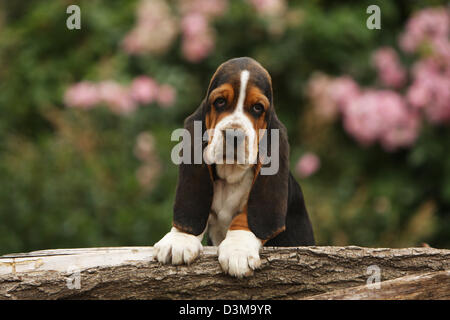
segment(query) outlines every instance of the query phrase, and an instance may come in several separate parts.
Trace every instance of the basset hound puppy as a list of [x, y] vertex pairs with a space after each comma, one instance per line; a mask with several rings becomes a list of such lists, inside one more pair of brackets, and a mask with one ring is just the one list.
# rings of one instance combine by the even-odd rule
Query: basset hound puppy
[[[313, 231], [304, 202], [301, 189], [289, 170], [289, 148], [286, 129], [277, 117], [273, 103], [272, 86], [270, 74], [256, 61], [247, 57], [230, 59], [218, 67], [211, 80], [205, 97], [198, 109], [185, 120], [185, 127], [194, 137], [194, 123], [201, 123], [202, 133], [207, 132], [205, 141], [191, 141], [192, 155], [200, 148], [204, 161], [200, 164], [182, 162], [179, 166], [179, 175], [174, 206], [173, 227], [155, 246], [155, 259], [163, 263], [188, 264], [195, 260], [202, 251], [203, 234], [208, 233], [208, 244], [218, 246], [218, 260], [224, 272], [237, 277], [249, 276], [261, 265], [259, 253], [262, 246], [304, 246], [315, 245]], [[278, 147], [278, 166], [275, 174], [263, 174], [262, 169], [269, 165], [261, 156], [263, 147], [268, 159], [275, 154], [271, 146], [273, 132], [277, 132], [275, 142]], [[228, 150], [237, 151], [237, 155], [223, 162]], [[260, 144], [265, 139], [267, 146]]]

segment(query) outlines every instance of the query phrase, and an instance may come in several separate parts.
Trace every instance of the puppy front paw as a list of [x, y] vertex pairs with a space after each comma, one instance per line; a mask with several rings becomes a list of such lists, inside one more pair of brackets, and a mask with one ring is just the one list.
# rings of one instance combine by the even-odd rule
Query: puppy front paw
[[261, 264], [259, 255], [259, 251], [262, 245], [261, 242], [252, 232], [243, 230], [231, 230], [227, 232], [226, 237], [219, 246], [218, 250], [219, 262], [223, 271], [238, 278], [246, 277], [252, 275], [254, 270], [260, 268]]
[[170, 263], [175, 265], [186, 264], [190, 264], [199, 256], [203, 249], [203, 247], [198, 237], [188, 233], [182, 232], [173, 227], [170, 232], [166, 234], [163, 238], [154, 245], [154, 258], [160, 262], [166, 264]]

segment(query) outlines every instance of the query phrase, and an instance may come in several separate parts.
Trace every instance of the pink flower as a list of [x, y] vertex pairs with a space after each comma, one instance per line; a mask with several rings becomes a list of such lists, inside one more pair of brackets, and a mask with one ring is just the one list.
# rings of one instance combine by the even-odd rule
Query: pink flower
[[209, 28], [208, 21], [205, 16], [196, 12], [188, 14], [182, 18], [181, 25], [182, 31], [185, 36], [190, 37], [197, 36], [205, 33], [209, 31]]
[[408, 21], [404, 32], [401, 36], [399, 42], [400, 47], [406, 52], [415, 52], [422, 45], [427, 42], [433, 46], [433, 42], [437, 39], [444, 39], [448, 40], [450, 29], [450, 16], [448, 13], [448, 9], [444, 7], [438, 7], [434, 8], [429, 8], [416, 12]]
[[377, 141], [381, 143], [385, 150], [392, 151], [401, 147], [407, 147], [413, 144], [417, 138], [420, 127], [420, 119], [416, 113], [408, 108], [403, 97], [394, 91], [386, 90], [368, 90], [362, 93], [360, 97], [353, 101], [345, 111], [344, 116], [344, 127], [348, 133], [352, 135], [355, 139], [363, 145], [369, 145]]
[[174, 104], [176, 97], [176, 92], [172, 86], [168, 85], [161, 85], [158, 92], [157, 101], [162, 107], [169, 107]]
[[[428, 121], [434, 124], [450, 124], [450, 15], [448, 9], [443, 7], [420, 10], [408, 22], [405, 29], [399, 40], [400, 47], [407, 52], [420, 52], [424, 58], [415, 63], [411, 70], [411, 84], [405, 91], [404, 96], [392, 90], [379, 90], [369, 89], [362, 92], [355, 82], [348, 77], [333, 78], [323, 75], [311, 79], [308, 86], [308, 95], [320, 115], [335, 115], [337, 108], [342, 115], [344, 129], [362, 145], [368, 145], [379, 142], [386, 151], [393, 151], [399, 148], [410, 147], [416, 140], [420, 132], [422, 114], [426, 117]], [[402, 88], [407, 80], [407, 72], [401, 63], [396, 51], [389, 47], [383, 47], [374, 52], [372, 59], [380, 81], [383, 85], [398, 89]]]
[[397, 54], [392, 48], [388, 47], [384, 47], [377, 50], [374, 54], [372, 59], [376, 69], [377, 69], [378, 76], [382, 83], [387, 86], [397, 88], [401, 87], [405, 84], [406, 80], [406, 72], [404, 68], [401, 64], [398, 58]]
[[122, 46], [125, 51], [129, 54], [137, 54], [141, 52], [144, 52], [144, 47], [146, 39], [145, 40], [145, 35], [143, 32], [139, 32], [136, 30], [132, 30], [126, 35], [122, 41]]
[[335, 78], [331, 84], [329, 91], [330, 96], [337, 105], [337, 106], [341, 112], [345, 112], [345, 110], [349, 104], [361, 94], [360, 89], [358, 85], [351, 77], [347, 76], [340, 76], [342, 77]]
[[308, 83], [307, 92], [308, 95], [313, 102], [316, 112], [321, 118], [328, 119], [334, 119], [339, 112], [343, 112], [350, 102], [360, 95], [360, 89], [356, 82], [350, 76], [344, 76], [336, 78], [332, 78], [316, 72], [312, 77]]
[[309, 152], [303, 155], [298, 161], [295, 168], [296, 172], [297, 173], [299, 177], [304, 178], [308, 177], [315, 173], [320, 167], [320, 159], [316, 154]]
[[121, 85], [114, 81], [108, 80], [107, 81], [103, 81], [98, 83], [99, 96], [100, 96], [101, 101], [108, 104], [113, 103], [116, 98], [117, 98], [117, 94], [118, 92], [123, 90]]
[[412, 70], [412, 74], [415, 80], [424, 80], [431, 79], [435, 77], [440, 74], [441, 68], [441, 67], [436, 59], [428, 58], [430, 59], [423, 59], [418, 61], [413, 65]]
[[408, 89], [406, 96], [409, 103], [414, 107], [423, 109], [428, 120], [432, 123], [438, 124], [450, 122], [450, 65], [446, 65], [435, 59], [429, 58], [430, 59], [421, 60], [413, 66], [413, 83]]
[[198, 62], [202, 60], [207, 57], [214, 48], [214, 39], [211, 33], [205, 33], [200, 35], [184, 37], [182, 44], [182, 51], [184, 56], [188, 61], [193, 62]]
[[440, 80], [436, 79], [431, 90], [432, 94], [431, 102], [427, 105], [425, 109], [425, 113], [427, 117], [430, 122], [435, 124], [450, 123], [450, 78], [441, 77]]
[[179, 0], [179, 10], [182, 14], [181, 29], [183, 35], [182, 40], [182, 52], [184, 57], [189, 61], [195, 63], [200, 61], [207, 57], [211, 53], [214, 48], [215, 43], [214, 30], [210, 27], [210, 22], [213, 17], [223, 15], [227, 7], [228, 2], [225, 0]]
[[64, 96], [64, 103], [70, 107], [76, 107], [86, 109], [91, 108], [96, 105], [99, 101], [99, 93], [97, 89], [96, 85], [90, 82], [84, 81], [85, 82], [80, 82], [73, 85], [67, 89]]
[[335, 101], [331, 96], [331, 88], [333, 81], [330, 77], [324, 74], [320, 73], [315, 73], [308, 82], [307, 87], [307, 94], [311, 100], [314, 106], [314, 111], [321, 119], [328, 120], [332, 120], [336, 117], [339, 110], [337, 105]]
[[125, 37], [122, 41], [122, 46], [125, 51], [130, 54], [140, 54], [153, 53], [160, 54], [166, 52], [175, 39], [178, 31], [176, 18], [172, 15], [171, 10], [168, 4], [161, 0], [141, 0], [138, 6], [137, 13], [137, 22], [135, 26]]
[[207, 17], [203, 14], [194, 11], [189, 13], [184, 16], [181, 24], [183, 33], [182, 44], [182, 51], [185, 58], [191, 62], [199, 62], [208, 56], [213, 49], [215, 40], [214, 41], [213, 31], [210, 27]]
[[420, 60], [414, 64], [412, 70], [413, 82], [407, 92], [406, 96], [408, 101], [412, 106], [416, 108], [420, 108], [424, 107], [429, 104], [432, 100], [433, 94], [433, 89], [435, 85], [436, 80], [439, 81], [439, 67], [435, 60], [431, 59], [424, 60]]
[[377, 140], [382, 130], [384, 123], [384, 118], [379, 109], [378, 99], [379, 97], [375, 90], [367, 90], [354, 100], [350, 102], [345, 111], [343, 118], [343, 124], [346, 131], [354, 137], [357, 141], [363, 145], [369, 145]]
[[153, 102], [156, 98], [159, 90], [158, 85], [153, 79], [147, 76], [140, 76], [135, 78], [132, 83], [130, 88], [131, 96], [136, 102], [146, 104]]
[[440, 62], [447, 65], [448, 67], [450, 64], [450, 44], [449, 37], [445, 37], [440, 38], [437, 38], [433, 39], [432, 43], [433, 43], [434, 52], [433, 53], [435, 54], [436, 58], [441, 60]]
[[409, 87], [406, 96], [407, 101], [415, 108], [419, 108], [424, 106], [428, 104], [432, 97], [431, 92], [429, 89], [429, 84], [428, 86], [427, 81], [416, 81]]
[[120, 114], [128, 114], [134, 111], [137, 107], [135, 101], [133, 100], [129, 90], [125, 87], [113, 81], [105, 81], [99, 83], [98, 87], [100, 92], [101, 102], [105, 103], [113, 112]]
[[135, 111], [139, 104], [148, 104], [156, 100], [161, 107], [168, 107], [174, 104], [176, 96], [176, 91], [171, 85], [163, 85], [159, 86], [153, 79], [147, 76], [139, 76], [134, 79], [130, 86], [125, 86], [111, 80], [99, 82], [98, 84], [84, 82], [74, 85], [67, 90], [64, 99], [66, 104], [71, 107], [90, 108], [99, 104], [105, 104], [109, 109], [115, 113], [125, 115], [129, 114]]
[[420, 129], [421, 125], [420, 121], [420, 117], [418, 113], [414, 111], [408, 110], [405, 105], [397, 110], [397, 115], [390, 120], [389, 127], [380, 135], [380, 142], [383, 148], [387, 151], [393, 151], [399, 148], [408, 147], [412, 146], [415, 142], [419, 134]]
[[377, 110], [381, 115], [383, 119], [383, 122], [381, 126], [381, 134], [383, 134], [404, 121], [409, 118], [409, 110], [404, 99], [401, 95], [396, 92], [389, 90], [379, 90], [381, 91], [376, 91], [378, 103]]
[[137, 106], [135, 102], [132, 98], [128, 90], [124, 88], [119, 92], [117, 93], [117, 97], [114, 101], [109, 104], [110, 109], [114, 112], [118, 113], [119, 114], [125, 115], [133, 113], [137, 108]]

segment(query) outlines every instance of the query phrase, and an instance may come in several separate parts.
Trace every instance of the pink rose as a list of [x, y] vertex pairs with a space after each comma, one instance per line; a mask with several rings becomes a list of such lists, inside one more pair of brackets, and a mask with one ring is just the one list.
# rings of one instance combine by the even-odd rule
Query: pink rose
[[214, 39], [211, 33], [205, 33], [200, 35], [183, 37], [182, 47], [182, 51], [184, 56], [188, 61], [193, 62], [198, 62], [202, 60], [208, 56], [214, 47]]
[[315, 173], [320, 167], [320, 159], [316, 154], [309, 152], [303, 155], [298, 161], [295, 168], [296, 172], [297, 173], [299, 177], [304, 178], [308, 177]]
[[130, 88], [131, 96], [135, 101], [139, 103], [148, 104], [154, 101], [157, 97], [159, 88], [157, 83], [151, 78], [147, 76], [140, 76], [135, 78], [132, 83]]
[[447, 43], [450, 31], [450, 16], [448, 13], [448, 9], [444, 7], [438, 7], [434, 8], [429, 8], [421, 10], [414, 14], [408, 21], [404, 33], [400, 36], [399, 43], [400, 47], [406, 52], [415, 52], [422, 44], [427, 42], [433, 46], [433, 42], [437, 39], [446, 39]]
[[105, 81], [99, 83], [99, 90], [102, 103], [103, 102], [114, 112], [120, 114], [128, 114], [136, 110], [137, 106], [131, 95], [129, 89], [113, 81]]
[[380, 81], [385, 85], [389, 87], [400, 88], [405, 84], [406, 80], [406, 71], [399, 61], [397, 54], [392, 48], [388, 47], [384, 47], [377, 50], [375, 52], [372, 59], [378, 74]]
[[177, 36], [178, 30], [178, 25], [176, 17], [172, 14], [172, 10], [167, 2], [162, 0], [141, 0], [136, 11], [137, 18], [137, 22], [133, 29], [128, 33], [122, 41], [122, 47], [128, 54], [137, 55], [149, 53], [161, 54], [167, 51]]
[[181, 23], [181, 27], [184, 35], [188, 37], [196, 36], [208, 32], [209, 27], [208, 22], [205, 16], [201, 14], [197, 13], [190, 13], [183, 17]]
[[174, 104], [176, 97], [176, 92], [174, 88], [172, 86], [168, 85], [161, 85], [158, 92], [157, 101], [162, 107], [169, 107]]
[[329, 94], [338, 107], [341, 112], [344, 112], [348, 105], [361, 94], [360, 89], [358, 85], [351, 77], [347, 76], [342, 76], [334, 79], [329, 90]]
[[392, 151], [401, 147], [408, 147], [414, 143], [418, 135], [420, 127], [420, 119], [417, 113], [409, 108], [403, 97], [394, 91], [386, 90], [365, 90], [360, 97], [354, 100], [344, 112], [344, 129], [360, 143], [364, 145], [369, 145], [377, 141], [379, 141], [386, 151]]
[[64, 101], [67, 106], [72, 107], [76, 107], [86, 109], [91, 108], [96, 105], [99, 101], [99, 93], [95, 84], [90, 82], [84, 81], [85, 82], [80, 82], [73, 85], [66, 90], [64, 97]]
[[415, 108], [419, 108], [423, 109], [426, 116], [431, 123], [439, 124], [450, 122], [450, 66], [445, 65], [441, 61], [431, 58], [421, 60], [414, 65], [413, 70], [413, 84], [409, 87], [406, 95], [409, 103]]
[[364, 145], [369, 145], [377, 140], [384, 125], [384, 119], [383, 115], [380, 111], [378, 100], [379, 96], [375, 90], [367, 90], [358, 97], [349, 103], [348, 107], [345, 110], [343, 117], [343, 122], [345, 130], [351, 135], [360, 143]]

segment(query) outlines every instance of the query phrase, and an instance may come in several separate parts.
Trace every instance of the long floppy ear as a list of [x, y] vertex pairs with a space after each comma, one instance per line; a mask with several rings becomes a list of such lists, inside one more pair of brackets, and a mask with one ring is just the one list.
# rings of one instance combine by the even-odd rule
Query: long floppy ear
[[[267, 137], [266, 147], [260, 143], [260, 152], [267, 148], [266, 153], [270, 159], [272, 156], [271, 163], [262, 166], [257, 175], [250, 193], [247, 205], [248, 224], [251, 231], [259, 238], [263, 240], [268, 240], [274, 237], [285, 229], [286, 218], [288, 202], [289, 160], [289, 147], [286, 129], [276, 116], [273, 108], [268, 123], [268, 127], [266, 133]], [[278, 143], [279, 164], [278, 171], [272, 175], [267, 175], [261, 174], [263, 168], [270, 166], [275, 159], [276, 154], [271, 154], [271, 143]], [[277, 128], [279, 135], [279, 139], [272, 141], [272, 137], [276, 137], [272, 131]]]
[[[184, 128], [189, 131], [191, 139], [191, 160], [190, 164], [181, 163], [179, 166], [179, 173], [174, 206], [173, 225], [182, 231], [195, 235], [201, 234], [205, 229], [211, 207], [213, 195], [213, 186], [212, 181], [208, 167], [202, 160], [200, 164], [194, 164], [194, 155], [199, 153], [198, 148], [201, 148], [201, 156], [203, 156], [203, 144], [202, 137], [205, 130], [205, 118], [206, 104], [204, 100], [194, 113], [185, 120]], [[201, 121], [202, 127], [201, 136], [194, 135], [194, 121]]]

